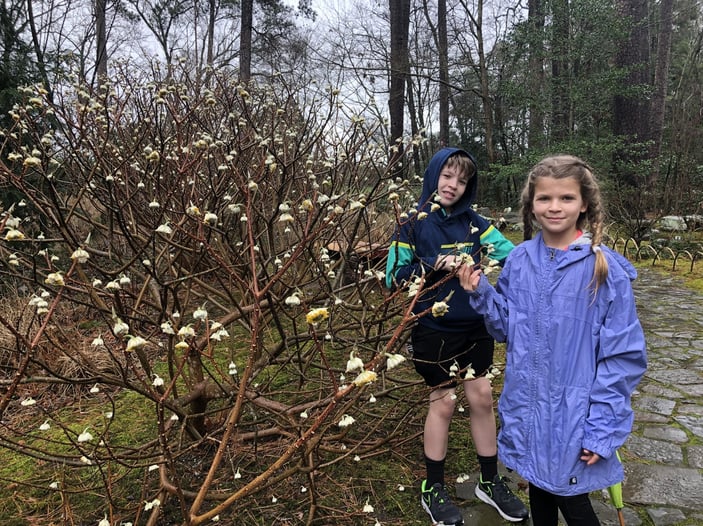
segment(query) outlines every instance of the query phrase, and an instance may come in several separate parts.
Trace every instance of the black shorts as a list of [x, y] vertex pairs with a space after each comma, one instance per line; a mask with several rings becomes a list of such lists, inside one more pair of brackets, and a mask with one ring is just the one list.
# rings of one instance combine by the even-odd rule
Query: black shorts
[[[444, 332], [431, 329], [419, 324], [412, 329], [410, 342], [408, 346], [416, 370], [424, 379], [427, 385], [431, 387], [442, 385], [448, 387], [453, 387], [464, 378], [465, 370], [469, 365], [475, 370], [474, 374], [477, 378], [485, 374], [493, 363], [494, 341], [487, 331], [483, 322], [477, 322], [475, 326], [463, 332]], [[452, 366], [456, 363], [458, 370], [452, 376]]]

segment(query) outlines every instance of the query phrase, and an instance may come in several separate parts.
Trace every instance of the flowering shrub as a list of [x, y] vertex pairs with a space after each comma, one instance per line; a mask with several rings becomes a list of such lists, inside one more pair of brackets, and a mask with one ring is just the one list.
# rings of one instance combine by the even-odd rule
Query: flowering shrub
[[[59, 90], [53, 102], [42, 88], [27, 87], [25, 102], [12, 110], [13, 127], [2, 131], [0, 150], [0, 183], [22, 195], [22, 201], [6, 203], [0, 222], [1, 279], [23, 295], [25, 306], [14, 319], [0, 316], [7, 333], [1, 352], [9, 370], [0, 402], [0, 415], [16, 415], [33, 426], [31, 448], [20, 444], [28, 428], [7, 427], [0, 430], [3, 442], [52, 466], [36, 484], [71, 498], [71, 472], [89, 472], [82, 483], [105, 498], [93, 518], [113, 523], [161, 514], [169, 501], [170, 521], [197, 524], [254, 509], [252, 499], [266, 499], [267, 506], [309, 506], [313, 513], [325, 513], [315, 504], [325, 486], [315, 482], [325, 468], [354, 454], [390, 449], [406, 435], [402, 421], [416, 418], [409, 409], [427, 394], [415, 384], [398, 384], [408, 393], [387, 398], [397, 374], [403, 375], [401, 344], [408, 318], [407, 290], [391, 294], [383, 290], [383, 262], [377, 252], [389, 239], [397, 212], [412, 196], [407, 183], [388, 179], [385, 146], [375, 143], [377, 128], [360, 117], [344, 124], [334, 89], [313, 97], [282, 84], [243, 87], [222, 73], [203, 86], [183, 70], [143, 83], [123, 70], [110, 83], [93, 92], [79, 84]], [[117, 396], [132, 392], [149, 408], [154, 423], [125, 439]], [[105, 410], [88, 421], [60, 410], [54, 386], [86, 386], [79, 394]], [[120, 481], [131, 472], [143, 477], [142, 499], [134, 504], [120, 499]], [[185, 460], [194, 452], [206, 458], [203, 473], [194, 478]], [[285, 480], [306, 488], [309, 500], [286, 494]], [[353, 378], [345, 380], [352, 348]], [[370, 401], [380, 403], [373, 414], [364, 409]]]

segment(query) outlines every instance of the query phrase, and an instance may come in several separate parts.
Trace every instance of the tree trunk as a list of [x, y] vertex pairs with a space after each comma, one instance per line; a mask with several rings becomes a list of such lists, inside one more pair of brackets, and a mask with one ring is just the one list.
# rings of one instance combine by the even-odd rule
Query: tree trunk
[[659, 160], [661, 152], [669, 69], [673, 19], [673, 0], [661, 0], [660, 7], [660, 17], [657, 44], [657, 50], [653, 97], [651, 105], [651, 120], [650, 124], [651, 136], [651, 144], [650, 153], [653, 166], [649, 183], [655, 185], [658, 178], [660, 165]]
[[439, 79], [439, 141], [442, 146], [448, 146], [449, 142], [449, 82], [448, 59], [447, 18], [447, 7], [446, 0], [438, 0], [437, 5], [438, 45]]
[[253, 0], [242, 0], [241, 9], [241, 23], [240, 46], [240, 67], [239, 78], [241, 82], [248, 83], [251, 79], [252, 38], [253, 22]]
[[[625, 82], [614, 96], [613, 125], [614, 134], [624, 139], [624, 146], [615, 153], [615, 173], [626, 188], [635, 189], [645, 184], [639, 165], [648, 156], [641, 144], [649, 138], [649, 102], [642, 94], [647, 90], [641, 89], [649, 85], [649, 49], [647, 0], [619, 0], [618, 6], [620, 13], [630, 23], [630, 32], [626, 41], [621, 44], [616, 57], [616, 66], [625, 71]], [[642, 203], [635, 206], [634, 201], [624, 206], [640, 215], [650, 206]], [[633, 190], [631, 198], [633, 200], [644, 194], [645, 187], [638, 192]]]
[[616, 56], [616, 66], [626, 71], [625, 84], [615, 96], [614, 105], [614, 131], [616, 135], [625, 137], [634, 143], [646, 140], [649, 136], [648, 130], [649, 122], [648, 114], [649, 106], [648, 102], [643, 96], [638, 94], [643, 92], [640, 88], [649, 85], [649, 38], [647, 28], [647, 0], [620, 0], [618, 5], [622, 16], [630, 21], [630, 33], [628, 39], [622, 43]]
[[484, 121], [485, 137], [485, 144], [487, 156], [489, 163], [494, 163], [496, 159], [496, 155], [494, 143], [494, 118], [492, 97], [490, 93], [488, 69], [485, 54], [483, 33], [482, 28], [484, 0], [478, 0], [477, 5], [477, 15], [473, 20], [476, 32], [477, 46], [477, 51], [479, 63], [479, 70], [481, 89], [481, 97]]
[[[32, 44], [36, 58], [36, 62], [44, 87], [49, 93], [48, 99], [53, 101], [53, 92], [49, 78], [43, 52], [40, 43], [39, 36], [34, 19], [33, 6], [32, 0], [27, 0], [27, 16], [32, 38]], [[2, 27], [2, 39], [4, 44], [4, 59], [9, 58], [12, 45], [7, 45], [8, 33], [10, 33], [14, 39], [16, 35], [15, 28], [11, 27]], [[7, 8], [3, 5], [2, 9], [3, 13], [1, 18], [4, 24], [7, 17], [5, 12]]]
[[423, 10], [425, 18], [433, 37], [435, 46], [437, 50], [439, 73], [438, 103], [439, 107], [439, 124], [438, 141], [441, 146], [447, 146], [449, 143], [449, 114], [450, 102], [448, 52], [447, 23], [447, 7], [446, 0], [437, 0], [437, 22], [436, 26], [430, 14], [428, 0], [423, 0]]
[[[414, 95], [412, 82], [412, 78], [409, 74], [407, 80], [406, 78], [407, 88], [406, 86], [408, 112], [410, 117], [410, 121], [412, 137], [414, 138], [419, 135], [421, 126], [418, 120], [419, 113], [415, 105]], [[418, 174], [421, 169], [420, 155], [421, 151], [421, 145], [414, 147], [412, 153], [414, 166]]]
[[108, 73], [107, 58], [106, 16], [106, 0], [95, 0], [96, 43], [96, 64], [97, 80], [99, 85], [103, 83], [107, 78]]
[[552, 144], [563, 141], [568, 138], [570, 130], [569, 119], [570, 111], [569, 50], [570, 46], [569, 15], [569, 9], [568, 0], [554, 0], [552, 10], [553, 26], [551, 42], [552, 52], [551, 62], [552, 66], [551, 93], [552, 98], [551, 139]]
[[630, 236], [637, 240], [641, 240], [643, 220], [660, 205], [649, 190], [648, 183], [648, 168], [645, 163], [650, 153], [643, 143], [649, 139], [649, 115], [650, 105], [645, 95], [650, 86], [649, 77], [649, 46], [647, 0], [619, 0], [618, 7], [620, 14], [629, 24], [629, 34], [627, 39], [621, 43], [616, 56], [616, 67], [625, 73], [623, 84], [614, 95], [613, 110], [613, 129], [615, 136], [620, 139], [620, 145], [613, 155], [613, 169], [617, 191], [615, 201], [610, 208], [623, 216], [618, 218], [633, 226]]
[[214, 57], [214, 37], [215, 27], [216, 5], [216, 0], [210, 0], [209, 3], [208, 35], [207, 40], [207, 54], [206, 61], [207, 65], [211, 67], [213, 65]]
[[389, 158], [394, 174], [401, 175], [404, 169], [398, 162], [403, 152], [402, 142], [404, 127], [404, 112], [405, 80], [408, 73], [408, 51], [410, 0], [390, 0], [390, 81], [389, 104], [391, 152]]
[[544, 107], [540, 95], [545, 78], [543, 65], [544, 43], [544, 32], [545, 16], [542, 0], [529, 0], [528, 5], [529, 43], [529, 65], [528, 82], [530, 87], [529, 112], [528, 144], [530, 148], [540, 148], [544, 143]]

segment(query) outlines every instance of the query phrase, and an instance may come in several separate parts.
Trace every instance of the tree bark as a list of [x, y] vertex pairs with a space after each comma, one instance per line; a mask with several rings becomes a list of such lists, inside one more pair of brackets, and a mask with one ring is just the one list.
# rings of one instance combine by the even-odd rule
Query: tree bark
[[653, 166], [649, 183], [654, 185], [658, 179], [660, 167], [659, 158], [661, 153], [669, 69], [673, 20], [673, 0], [661, 0], [660, 7], [660, 17], [657, 44], [657, 50], [653, 97], [651, 105], [651, 120], [650, 124], [651, 136], [651, 144], [650, 153]]
[[241, 82], [248, 83], [251, 79], [252, 36], [253, 24], [253, 0], [242, 0], [241, 9], [241, 23], [240, 46], [240, 65], [239, 77]]
[[96, 41], [96, 66], [97, 80], [99, 85], [106, 81], [108, 73], [107, 52], [106, 21], [106, 0], [95, 0]]
[[437, 50], [438, 62], [439, 85], [438, 89], [439, 121], [438, 141], [441, 146], [447, 146], [449, 143], [449, 114], [450, 102], [449, 79], [447, 23], [447, 7], [446, 0], [437, 0], [437, 21], [436, 26], [430, 14], [428, 0], [424, 0], [422, 4], [426, 21], [432, 34], [435, 46]]
[[649, 137], [648, 129], [649, 123], [648, 112], [650, 103], [641, 94], [643, 90], [634, 88], [640, 88], [649, 85], [649, 40], [647, 28], [647, 0], [620, 0], [618, 4], [621, 15], [630, 21], [630, 34], [626, 41], [622, 43], [616, 56], [616, 65], [626, 71], [626, 76], [624, 85], [614, 97], [614, 131], [616, 135], [625, 137], [632, 142], [641, 142]]
[[449, 143], [449, 81], [448, 50], [447, 27], [447, 5], [446, 0], [438, 0], [437, 5], [438, 45], [439, 79], [439, 138], [441, 146], [447, 146]]
[[628, 37], [620, 46], [616, 55], [616, 67], [624, 72], [624, 81], [614, 96], [613, 109], [613, 134], [620, 139], [620, 144], [613, 156], [613, 170], [618, 188], [619, 206], [629, 223], [634, 225], [634, 230], [630, 235], [637, 240], [641, 238], [641, 231], [642, 220], [660, 204], [653, 200], [648, 185], [649, 175], [642, 167], [650, 154], [644, 144], [649, 138], [649, 118], [650, 102], [645, 95], [651, 85], [649, 78], [649, 45], [647, 0], [619, 0], [618, 7], [621, 16], [628, 21], [630, 29]]
[[569, 15], [569, 5], [568, 0], [554, 0], [552, 10], [553, 26], [551, 42], [552, 52], [551, 62], [552, 68], [551, 90], [552, 106], [551, 131], [550, 135], [552, 144], [563, 141], [568, 138], [570, 131], [569, 117], [570, 109], [569, 50], [570, 46]]
[[484, 0], [478, 0], [477, 5], [477, 16], [473, 20], [476, 33], [478, 61], [481, 89], [481, 97], [484, 121], [485, 135], [485, 144], [487, 156], [489, 163], [494, 163], [497, 157], [494, 144], [494, 106], [490, 91], [488, 70], [484, 47], [483, 28], [483, 12]]
[[403, 152], [402, 140], [404, 128], [404, 110], [405, 82], [408, 71], [408, 52], [410, 0], [390, 0], [390, 78], [389, 105], [391, 150], [389, 160], [395, 174], [402, 175], [403, 169], [398, 162]]
[[208, 66], [212, 66], [214, 59], [214, 40], [215, 26], [216, 8], [217, 0], [210, 0], [209, 3], [208, 35], [207, 38], [207, 51], [206, 62]]
[[528, 5], [529, 43], [529, 64], [528, 81], [530, 88], [529, 111], [528, 146], [532, 148], [540, 148], [544, 143], [544, 107], [540, 95], [545, 79], [543, 64], [544, 44], [544, 33], [545, 15], [542, 0], [529, 0]]

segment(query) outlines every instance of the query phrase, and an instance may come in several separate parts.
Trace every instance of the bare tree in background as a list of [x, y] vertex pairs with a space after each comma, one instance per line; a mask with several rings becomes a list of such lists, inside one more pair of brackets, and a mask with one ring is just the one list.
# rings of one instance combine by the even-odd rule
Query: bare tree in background
[[554, 0], [550, 3], [552, 7], [551, 56], [551, 124], [550, 143], [558, 143], [564, 140], [569, 136], [570, 128], [570, 81], [571, 75], [569, 70], [571, 62], [569, 58], [570, 38], [570, 15], [569, 0]]
[[482, 103], [483, 115], [485, 131], [485, 145], [488, 161], [491, 163], [495, 162], [497, 156], [494, 145], [494, 106], [492, 101], [493, 97], [489, 85], [489, 75], [486, 57], [483, 27], [483, 8], [484, 4], [483, 0], [477, 0], [477, 10], [475, 16], [469, 12], [469, 15], [472, 22], [472, 32], [474, 32], [477, 44], [478, 66], [478, 70], [480, 85], [480, 95]]
[[625, 74], [622, 90], [614, 97], [613, 121], [614, 131], [617, 136], [627, 137], [632, 141], [641, 142], [649, 138], [649, 102], [644, 93], [644, 89], [650, 86], [649, 67], [650, 58], [649, 53], [648, 13], [646, 0], [619, 0], [618, 5], [621, 15], [629, 23], [629, 35], [620, 47], [616, 57], [616, 65], [624, 70]]
[[208, 20], [207, 43], [207, 53], [206, 62], [208, 66], [213, 66], [214, 62], [215, 30], [215, 25], [217, 9], [217, 0], [209, 0], [208, 5]]
[[107, 40], [106, 25], [106, 0], [95, 0], [95, 16], [96, 38], [96, 70], [99, 82], [106, 79], [108, 74]]
[[528, 38], [529, 65], [528, 78], [530, 82], [529, 103], [529, 121], [528, 146], [539, 148], [544, 142], [544, 108], [540, 96], [545, 80], [543, 64], [544, 44], [543, 36], [545, 23], [544, 2], [540, 0], [528, 0], [528, 23], [529, 27]]
[[253, 0], [241, 0], [241, 29], [240, 38], [239, 61], [239, 75], [242, 82], [248, 83], [251, 78], [252, 42], [253, 16]]
[[654, 88], [651, 106], [651, 156], [653, 164], [650, 183], [655, 185], [659, 176], [660, 164], [659, 158], [661, 154], [665, 112], [671, 51], [671, 44], [673, 20], [673, 0], [661, 0], [659, 14], [659, 27], [657, 33], [656, 63], [654, 81]]
[[438, 141], [440, 145], [445, 146], [449, 145], [449, 113], [450, 97], [449, 74], [448, 40], [447, 33], [447, 4], [446, 0], [438, 0], [436, 14], [437, 22], [435, 26], [430, 12], [428, 0], [423, 0], [422, 5], [427, 23], [432, 33], [433, 39], [437, 50], [438, 72], [439, 76], [438, 83], [439, 130], [438, 135]]
[[408, 71], [408, 37], [410, 13], [410, 0], [390, 0], [390, 72], [389, 109], [391, 141], [390, 163], [396, 167], [396, 173], [402, 173], [403, 167], [397, 162], [402, 156], [403, 149], [405, 98], [405, 88]]
[[193, 9], [193, 3], [189, 0], [156, 0], [152, 1], [126, 0], [149, 30], [159, 46], [167, 64], [171, 64], [174, 58], [174, 52], [184, 48], [184, 42], [179, 42], [181, 35], [179, 30], [180, 24], [184, 23], [183, 17]]

